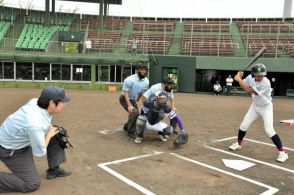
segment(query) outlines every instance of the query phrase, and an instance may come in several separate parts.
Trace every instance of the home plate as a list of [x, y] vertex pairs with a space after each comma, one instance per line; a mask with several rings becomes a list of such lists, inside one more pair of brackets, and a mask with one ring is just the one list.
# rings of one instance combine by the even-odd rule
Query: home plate
[[222, 159], [222, 160], [226, 167], [227, 167], [240, 171], [242, 171], [256, 165], [256, 164], [246, 161], [242, 160], [234, 160], [226, 159]]
[[281, 120], [280, 123], [286, 125], [290, 125], [288, 126], [293, 125], [294, 121], [293, 119], [289, 119], [285, 120]]

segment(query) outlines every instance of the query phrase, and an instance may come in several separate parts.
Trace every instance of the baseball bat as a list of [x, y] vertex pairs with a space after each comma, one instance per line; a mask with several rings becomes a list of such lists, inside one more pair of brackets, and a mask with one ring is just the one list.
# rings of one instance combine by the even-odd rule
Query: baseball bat
[[246, 66], [243, 71], [244, 72], [255, 62], [265, 53], [266, 49], [266, 47], [262, 47], [264, 48], [261, 48], [259, 52], [253, 57], [252, 57]]

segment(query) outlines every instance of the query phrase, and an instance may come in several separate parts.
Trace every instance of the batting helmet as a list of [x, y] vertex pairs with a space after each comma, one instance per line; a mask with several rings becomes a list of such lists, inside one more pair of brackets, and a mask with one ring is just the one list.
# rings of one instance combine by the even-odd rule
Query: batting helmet
[[251, 73], [253, 77], [260, 76], [266, 76], [267, 72], [266, 74], [266, 68], [264, 64], [258, 63], [259, 64], [255, 64], [252, 68]]
[[169, 77], [165, 77], [162, 79], [162, 83], [165, 84], [170, 84], [170, 85], [174, 84], [173, 80]]

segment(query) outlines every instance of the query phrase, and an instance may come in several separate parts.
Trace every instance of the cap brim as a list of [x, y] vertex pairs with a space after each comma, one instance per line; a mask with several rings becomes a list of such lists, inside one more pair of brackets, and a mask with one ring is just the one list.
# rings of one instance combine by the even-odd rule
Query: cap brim
[[65, 102], [69, 102], [71, 98], [70, 98], [66, 96], [60, 101]]

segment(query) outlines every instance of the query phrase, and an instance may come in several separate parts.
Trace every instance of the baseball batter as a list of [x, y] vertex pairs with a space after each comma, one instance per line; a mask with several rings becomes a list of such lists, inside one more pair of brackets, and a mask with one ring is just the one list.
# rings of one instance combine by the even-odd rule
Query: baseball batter
[[252, 95], [252, 99], [253, 101], [247, 113], [244, 118], [242, 123], [239, 129], [238, 137], [238, 141], [230, 146], [229, 145], [229, 149], [234, 151], [241, 149], [241, 145], [242, 141], [245, 136], [247, 130], [252, 123], [256, 120], [258, 116], [262, 117], [264, 124], [265, 131], [272, 140], [279, 152], [278, 157], [276, 161], [280, 162], [284, 162], [288, 159], [288, 155], [285, 151], [279, 136], [275, 131], [273, 127], [273, 107], [271, 95], [271, 90], [272, 92], [270, 81], [266, 77], [266, 69], [265, 65], [261, 64], [255, 64], [252, 69], [251, 75], [247, 76], [244, 80], [242, 78], [244, 73], [239, 71], [234, 78], [239, 84], [243, 89], [243, 90]]
[[168, 94], [167, 93], [162, 91], [158, 91], [155, 95], [155, 99], [153, 100], [146, 100], [143, 105], [140, 116], [138, 117], [136, 125], [137, 135], [136, 140], [135, 138], [135, 143], [141, 143], [143, 139], [143, 135], [145, 130], [157, 131], [160, 137], [161, 141], [167, 141], [168, 137], [169, 134], [173, 133], [173, 129], [172, 126], [168, 125], [162, 121], [166, 115], [169, 119], [175, 119], [182, 133], [183, 132], [184, 132], [183, 124], [181, 118], [172, 109], [169, 105], [167, 105], [168, 98]]

